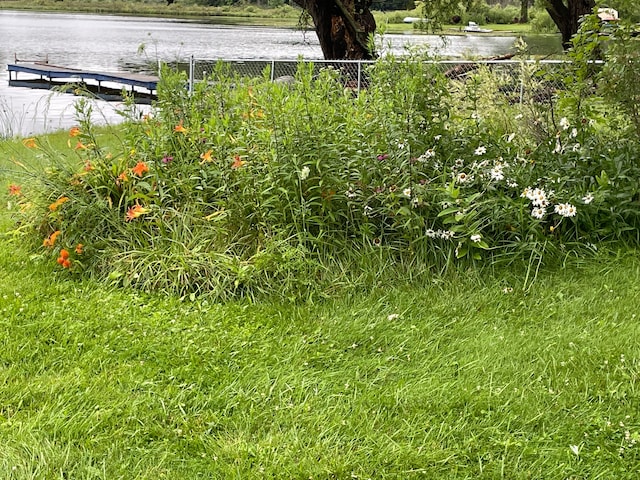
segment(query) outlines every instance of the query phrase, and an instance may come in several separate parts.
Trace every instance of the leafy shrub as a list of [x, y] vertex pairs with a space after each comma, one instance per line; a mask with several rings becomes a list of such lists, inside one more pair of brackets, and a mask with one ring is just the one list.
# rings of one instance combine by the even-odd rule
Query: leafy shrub
[[[239, 295], [278, 294], [291, 299], [310, 291], [330, 293], [341, 285], [370, 285], [385, 268], [409, 276], [488, 262], [557, 258], [570, 250], [589, 249], [602, 240], [638, 241], [638, 144], [632, 141], [609, 142], [614, 119], [624, 118], [624, 110], [601, 115], [601, 101], [576, 95], [571, 82], [544, 101], [538, 97], [549, 81], [536, 65], [521, 63], [518, 78], [488, 67], [474, 68], [460, 76], [445, 74], [429, 59], [416, 55], [381, 59], [366, 74], [368, 87], [355, 96], [346, 73], [300, 63], [294, 84], [270, 83], [268, 70], [259, 80], [239, 77], [222, 64], [190, 94], [185, 91], [183, 75], [165, 71], [155, 112], [140, 121], [129, 120], [122, 128], [125, 135], [119, 148], [108, 150], [100, 146], [86, 112], [80, 104], [79, 126], [70, 132], [73, 141], [66, 157], [49, 151], [52, 164], [23, 202], [23, 221], [43, 244], [40, 250], [58, 260], [62, 267], [124, 285], [185, 294], [208, 292], [224, 299]], [[528, 92], [515, 97], [504, 94], [516, 81]]]

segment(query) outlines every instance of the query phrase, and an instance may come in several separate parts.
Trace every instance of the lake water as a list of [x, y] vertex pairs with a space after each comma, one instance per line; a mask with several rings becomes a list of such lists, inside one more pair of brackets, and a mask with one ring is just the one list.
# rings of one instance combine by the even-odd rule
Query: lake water
[[[281, 28], [229, 26], [190, 20], [140, 17], [0, 11], [0, 31], [3, 35], [0, 50], [0, 135], [28, 135], [67, 128], [74, 124], [74, 96], [33, 89], [8, 86], [8, 73], [4, 65], [14, 62], [15, 55], [20, 60], [48, 59], [49, 63], [71, 67], [109, 72], [125, 71], [136, 72], [148, 70], [149, 65], [162, 61], [184, 61], [192, 56], [198, 59], [267, 59], [294, 60], [302, 56], [307, 59], [321, 59], [322, 55], [315, 33]], [[384, 50], [401, 54], [407, 45], [427, 47], [434, 53], [454, 57], [486, 57], [508, 53], [517, 37], [506, 36], [451, 36], [444, 39], [438, 36], [413, 34], [409, 35], [385, 35], [380, 44]], [[119, 105], [105, 102], [96, 102], [96, 121], [116, 121], [120, 118], [113, 110]]]

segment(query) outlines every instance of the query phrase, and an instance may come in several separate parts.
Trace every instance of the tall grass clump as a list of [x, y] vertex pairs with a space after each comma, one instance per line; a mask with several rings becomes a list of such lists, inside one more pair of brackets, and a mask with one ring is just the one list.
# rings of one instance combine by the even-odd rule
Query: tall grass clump
[[102, 148], [81, 104], [78, 126], [71, 129], [68, 152], [50, 151], [35, 140], [28, 147], [40, 150], [52, 162], [36, 184], [18, 192], [22, 206], [21, 228], [41, 251], [67, 269], [123, 285], [186, 294], [210, 293], [223, 297], [277, 293], [291, 299], [310, 292], [329, 293], [344, 286], [366, 286], [385, 278], [413, 278], [460, 267], [479, 266], [498, 261], [533, 265], [594, 249], [603, 241], [638, 242], [638, 143], [626, 134], [635, 130], [634, 110], [606, 99], [589, 76], [577, 74], [586, 65], [576, 53], [572, 66], [552, 76], [523, 61], [515, 77], [487, 66], [443, 73], [431, 59], [415, 53], [404, 58], [382, 58], [366, 74], [366, 87], [356, 94], [342, 71], [301, 62], [293, 83], [269, 82], [269, 72], [257, 80], [240, 77], [221, 64], [189, 95], [180, 74], [165, 71], [155, 112], [139, 121], [127, 120], [118, 147]]

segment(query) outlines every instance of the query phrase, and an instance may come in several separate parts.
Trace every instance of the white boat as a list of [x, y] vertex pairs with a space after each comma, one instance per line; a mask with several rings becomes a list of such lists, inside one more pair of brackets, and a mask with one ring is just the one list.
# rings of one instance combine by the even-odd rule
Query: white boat
[[470, 21], [469, 23], [464, 29], [465, 32], [482, 33], [489, 33], [493, 31], [490, 29], [486, 29], [480, 28], [478, 24], [474, 22]]

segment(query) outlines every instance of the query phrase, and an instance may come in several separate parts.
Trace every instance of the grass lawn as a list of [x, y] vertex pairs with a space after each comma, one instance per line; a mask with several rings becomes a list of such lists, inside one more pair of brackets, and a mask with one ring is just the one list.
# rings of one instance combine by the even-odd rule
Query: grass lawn
[[[424, 285], [391, 285], [383, 279], [367, 294], [354, 294], [315, 304], [237, 303], [220, 304], [143, 294], [74, 279], [44, 259], [25, 250], [5, 207], [0, 216], [0, 446], [0, 479], [111, 479], [280, 478], [312, 479], [395, 478], [579, 478], [632, 479], [640, 476], [639, 353], [640, 259], [635, 251], [624, 250], [541, 272], [532, 285], [517, 269], [486, 273], [463, 272]], [[5, 142], [0, 148], [1, 165], [5, 182], [13, 180], [8, 159], [22, 156], [19, 144]]]

